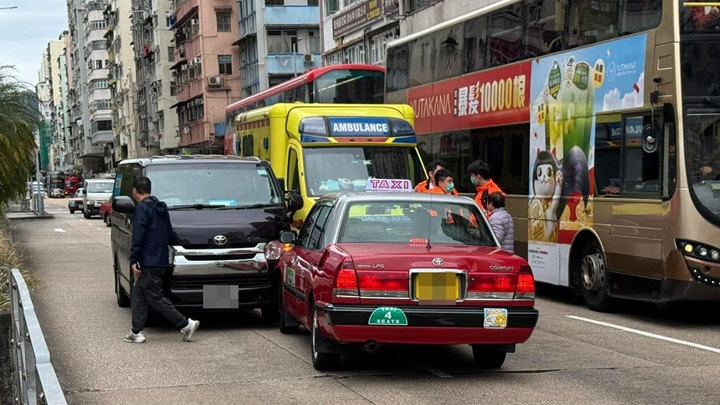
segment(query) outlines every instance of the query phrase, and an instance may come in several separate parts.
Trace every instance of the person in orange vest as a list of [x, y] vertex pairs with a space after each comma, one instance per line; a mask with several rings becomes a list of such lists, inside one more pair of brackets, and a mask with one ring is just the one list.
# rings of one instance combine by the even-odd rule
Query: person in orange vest
[[[437, 189], [435, 178], [436, 173], [441, 170], [445, 170], [443, 162], [438, 160], [431, 162], [428, 166], [428, 180], [424, 181], [420, 183], [415, 187], [415, 191], [419, 192], [432, 193], [436, 193], [443, 194], [443, 192]], [[453, 188], [452, 193], [454, 195], [458, 195], [458, 191]], [[449, 174], [450, 172], [446, 170]]]
[[[437, 193], [437, 190], [433, 191], [436, 187], [435, 177], [435, 173], [445, 168], [445, 163], [439, 160], [437, 160], [432, 162], [427, 166], [428, 170], [428, 180], [422, 181], [413, 189], [417, 192], [430, 192]], [[454, 195], [457, 195], [457, 191], [455, 191]]]
[[434, 187], [425, 192], [431, 193], [444, 194], [448, 194], [457, 195], [457, 192], [454, 187], [454, 180], [450, 171], [446, 169], [440, 169], [434, 172]]
[[487, 163], [480, 160], [477, 160], [468, 166], [468, 170], [472, 184], [476, 187], [476, 191], [475, 202], [485, 211], [487, 211], [487, 202], [489, 197], [492, 193], [499, 192], [505, 196], [505, 194], [494, 182], [490, 177], [490, 167]]

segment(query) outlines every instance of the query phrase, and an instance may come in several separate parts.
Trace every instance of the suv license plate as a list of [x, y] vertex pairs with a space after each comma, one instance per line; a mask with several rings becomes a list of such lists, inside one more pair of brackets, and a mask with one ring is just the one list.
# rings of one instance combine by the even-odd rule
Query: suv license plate
[[239, 309], [239, 291], [237, 285], [203, 285], [203, 309]]

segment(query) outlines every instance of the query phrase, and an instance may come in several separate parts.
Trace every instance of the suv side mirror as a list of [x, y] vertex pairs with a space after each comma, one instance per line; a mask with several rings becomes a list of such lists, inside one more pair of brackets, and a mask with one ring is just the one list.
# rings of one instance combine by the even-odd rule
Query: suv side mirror
[[297, 233], [294, 231], [290, 231], [284, 230], [286, 231], [281, 231], [279, 235], [279, 239], [281, 243], [289, 244], [293, 244], [296, 242], [297, 238]]
[[117, 196], [112, 199], [112, 210], [115, 212], [119, 212], [125, 214], [129, 214], [134, 213], [135, 205], [129, 197], [125, 196]]
[[302, 197], [299, 192], [295, 190], [288, 191], [288, 210], [294, 213], [295, 212], [303, 208], [304, 202]]
[[83, 189], [82, 192], [83, 195], [87, 195], [87, 190], [85, 189]]

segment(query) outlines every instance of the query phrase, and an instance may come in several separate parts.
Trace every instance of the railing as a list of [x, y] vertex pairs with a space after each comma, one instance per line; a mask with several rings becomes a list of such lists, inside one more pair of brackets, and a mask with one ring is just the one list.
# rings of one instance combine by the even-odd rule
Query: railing
[[15, 404], [30, 405], [42, 404], [55, 405], [68, 404], [65, 397], [52, 364], [46, 342], [41, 328], [25, 281], [19, 270], [13, 268], [8, 274], [10, 289], [10, 295], [12, 322], [12, 334], [10, 342], [12, 355], [12, 365], [14, 372], [14, 392]]

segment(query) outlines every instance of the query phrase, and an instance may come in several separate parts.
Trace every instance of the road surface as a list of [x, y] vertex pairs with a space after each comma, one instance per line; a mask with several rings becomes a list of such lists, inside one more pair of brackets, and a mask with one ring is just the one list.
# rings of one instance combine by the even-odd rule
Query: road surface
[[696, 305], [664, 310], [640, 303], [627, 303], [621, 312], [608, 315], [590, 311], [563, 289], [541, 287], [537, 301], [540, 317], [538, 326], [527, 344], [519, 345], [499, 372], [484, 372], [473, 365], [470, 347], [391, 347], [373, 356], [348, 350], [342, 372], [320, 373], [311, 367], [309, 334], [281, 335], [276, 327], [263, 326], [258, 312], [208, 316], [198, 315], [202, 325], [191, 343], [182, 343], [180, 331], [164, 326], [146, 329], [147, 343], [140, 346], [121, 341], [130, 328], [130, 309], [120, 308], [115, 303], [110, 247], [110, 231], [100, 219], [85, 220], [80, 214], [69, 215], [67, 201], [46, 199], [46, 210], [54, 215], [54, 219], [13, 221], [14, 236], [27, 253], [30, 266], [40, 282], [32, 295], [58, 376], [70, 404], [186, 403], [201, 404], [481, 404], [718, 404], [720, 373], [720, 310]]

